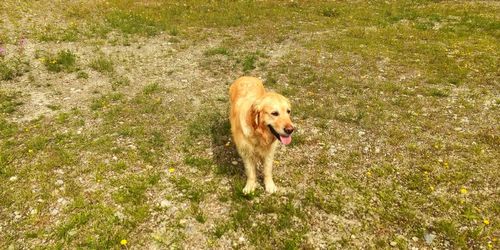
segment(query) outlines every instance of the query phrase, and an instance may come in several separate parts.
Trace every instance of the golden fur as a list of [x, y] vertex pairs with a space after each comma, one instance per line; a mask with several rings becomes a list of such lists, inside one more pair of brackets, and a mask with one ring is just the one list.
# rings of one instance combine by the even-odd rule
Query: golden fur
[[[250, 193], [254, 191], [257, 185], [256, 178], [256, 167], [259, 163], [263, 165], [264, 182], [266, 191], [273, 194], [277, 189], [272, 178], [272, 166], [275, 150], [280, 140], [285, 144], [291, 143], [291, 134], [294, 128], [290, 118], [290, 103], [288, 99], [277, 93], [265, 91], [262, 81], [253, 77], [241, 77], [232, 83], [229, 89], [231, 110], [230, 111], [230, 119], [232, 136], [238, 152], [243, 160], [247, 177], [246, 185], [243, 190], [244, 193]], [[271, 130], [270, 125], [274, 131], [274, 135]]]

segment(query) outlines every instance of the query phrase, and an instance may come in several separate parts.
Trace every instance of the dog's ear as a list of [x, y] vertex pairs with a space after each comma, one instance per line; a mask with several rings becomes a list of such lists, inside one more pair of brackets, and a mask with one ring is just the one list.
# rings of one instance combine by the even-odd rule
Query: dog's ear
[[256, 101], [257, 102], [253, 103], [250, 109], [250, 121], [254, 129], [258, 128], [258, 127], [260, 123], [260, 117], [262, 109], [260, 104]]

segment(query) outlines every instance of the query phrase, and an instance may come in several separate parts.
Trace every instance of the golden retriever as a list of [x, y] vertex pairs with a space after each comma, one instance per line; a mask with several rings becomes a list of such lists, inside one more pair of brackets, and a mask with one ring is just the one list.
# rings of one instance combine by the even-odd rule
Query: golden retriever
[[262, 81], [253, 77], [240, 77], [231, 84], [229, 92], [230, 98], [230, 119], [232, 136], [238, 152], [243, 161], [247, 178], [246, 184], [243, 190], [244, 194], [253, 193], [257, 185], [256, 178], [256, 168], [259, 163], [263, 165], [263, 170], [265, 190], [269, 193], [275, 193], [277, 189], [272, 177], [272, 167], [275, 150], [279, 142], [287, 145], [291, 143], [291, 135], [294, 130], [294, 126], [290, 120], [291, 107], [289, 100], [282, 95], [272, 92], [266, 92], [263, 85]]

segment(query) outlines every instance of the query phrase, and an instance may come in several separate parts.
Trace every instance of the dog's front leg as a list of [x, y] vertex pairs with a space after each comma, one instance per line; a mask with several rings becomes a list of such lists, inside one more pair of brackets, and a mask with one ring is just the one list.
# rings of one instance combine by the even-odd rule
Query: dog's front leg
[[246, 184], [243, 190], [243, 193], [246, 194], [252, 193], [254, 192], [257, 185], [256, 178], [256, 166], [255, 162], [250, 159], [245, 159], [243, 160], [247, 179]]
[[264, 181], [266, 192], [270, 193], [274, 193], [278, 190], [273, 180], [272, 173], [273, 165], [272, 167], [274, 156], [274, 152], [271, 152], [264, 160], [264, 166], [263, 171], [264, 177]]

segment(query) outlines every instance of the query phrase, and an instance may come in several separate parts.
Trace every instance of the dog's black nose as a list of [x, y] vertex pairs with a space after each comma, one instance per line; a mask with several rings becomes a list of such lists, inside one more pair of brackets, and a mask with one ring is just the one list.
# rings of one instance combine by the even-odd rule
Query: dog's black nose
[[285, 125], [284, 132], [290, 135], [294, 130], [294, 127], [291, 125], [287, 125], [286, 127]]

